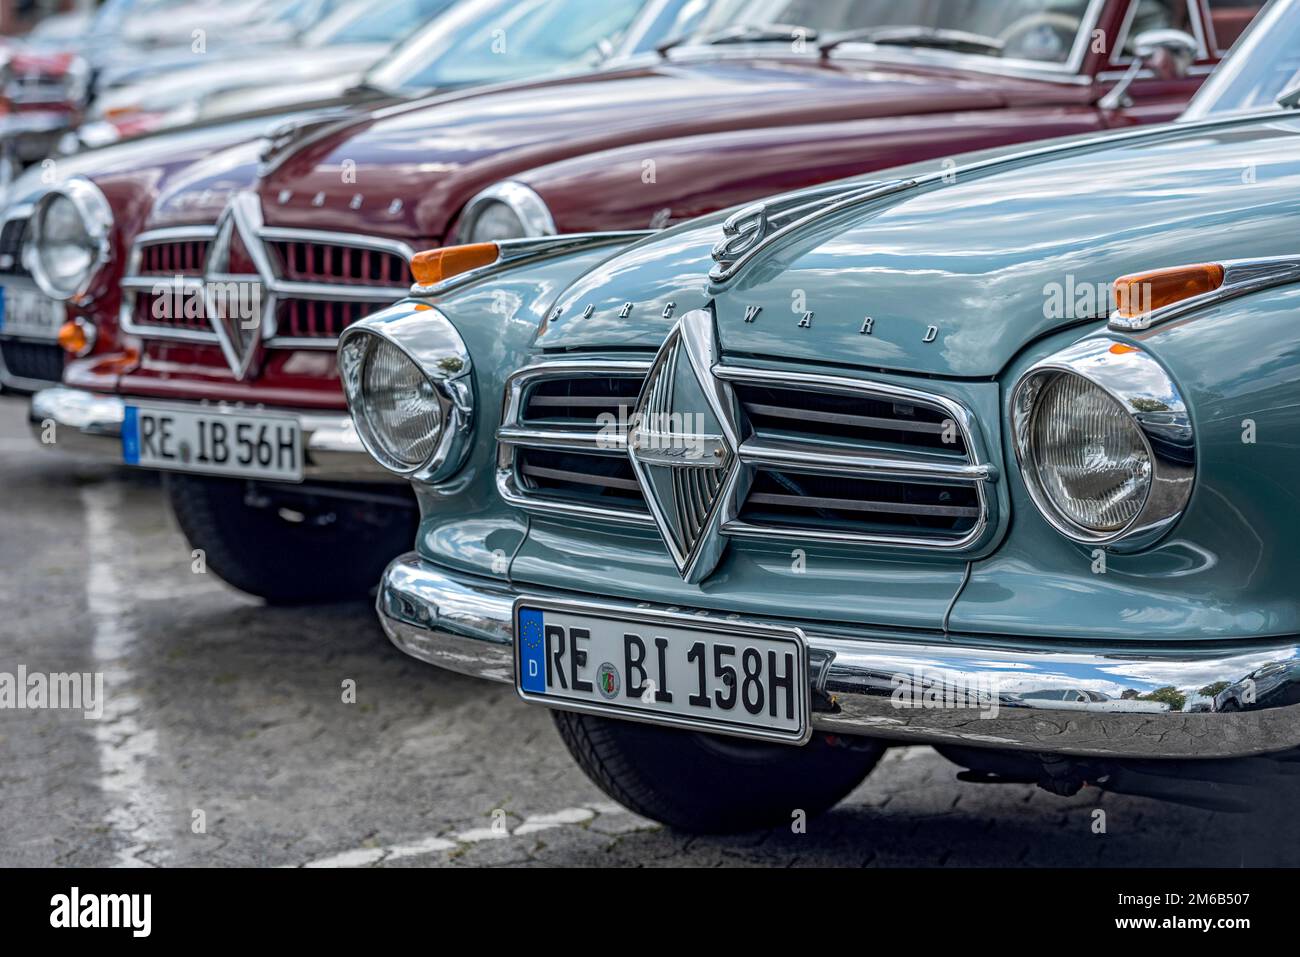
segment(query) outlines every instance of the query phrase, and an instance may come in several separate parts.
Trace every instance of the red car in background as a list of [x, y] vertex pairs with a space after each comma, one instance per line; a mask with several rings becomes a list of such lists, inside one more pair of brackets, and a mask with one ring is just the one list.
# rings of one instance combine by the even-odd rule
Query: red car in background
[[[473, 255], [496, 255], [488, 244], [571, 233], [653, 229], [778, 192], [973, 150], [1173, 119], [1261, 4], [1202, 0], [1008, 0], [1000, 3], [864, 1], [846, 3], [719, 0], [696, 32], [644, 59], [595, 74], [491, 88], [293, 129], [258, 150], [242, 145], [163, 174], [153, 166], [88, 174], [52, 189], [34, 208], [22, 255], [43, 285], [71, 303], [69, 346], [85, 354], [68, 365], [62, 386], [36, 395], [31, 412], [34, 427], [57, 430], [58, 443], [169, 473], [170, 496], [181, 526], [215, 572], [239, 588], [278, 602], [341, 598], [369, 589], [388, 560], [410, 544], [412, 522], [391, 506], [410, 498], [364, 453], [345, 410], [332, 352], [348, 324], [404, 295], [412, 280], [409, 259], [419, 248], [478, 243]], [[212, 293], [231, 284], [257, 301], [249, 316]]]

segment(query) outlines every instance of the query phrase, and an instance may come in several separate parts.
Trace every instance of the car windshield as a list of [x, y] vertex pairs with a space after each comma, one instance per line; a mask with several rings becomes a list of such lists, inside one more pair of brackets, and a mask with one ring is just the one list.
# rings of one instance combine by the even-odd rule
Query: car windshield
[[589, 0], [470, 0], [455, 7], [424, 36], [413, 39], [367, 77], [368, 82], [385, 89], [421, 90], [503, 81], [569, 67], [595, 64], [603, 57], [602, 51], [626, 31], [646, 0], [604, 0], [596, 6]]
[[350, 4], [339, 9], [302, 35], [302, 45], [310, 48], [358, 44], [394, 44], [422, 28], [451, 5], [451, 0], [387, 0], [376, 4]]
[[958, 52], [1053, 63], [1066, 63], [1092, 23], [1088, 22], [1089, 0], [935, 0], [925, 3], [904, 3], [897, 0], [718, 0], [689, 41], [696, 44], [759, 41], [782, 41], [791, 36], [822, 46], [851, 42], [871, 42], [899, 46], [950, 49]]
[[[1218, 114], [1279, 108], [1284, 105], [1293, 108], [1300, 107], [1300, 0], [1276, 0], [1258, 18], [1237, 44], [1228, 58], [1202, 88], [1183, 116], [1183, 120], [1195, 120]], [[1279, 105], [1280, 98], [1288, 102]]]

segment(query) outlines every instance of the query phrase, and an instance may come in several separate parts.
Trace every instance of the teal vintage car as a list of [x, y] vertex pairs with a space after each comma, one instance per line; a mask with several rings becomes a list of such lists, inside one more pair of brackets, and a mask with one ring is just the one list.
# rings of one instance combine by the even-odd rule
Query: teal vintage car
[[1250, 675], [1296, 673], [1300, 636], [1300, 141], [1300, 0], [1275, 2], [1179, 124], [921, 167], [784, 196], [657, 234], [572, 236], [455, 248], [417, 255], [413, 296], [346, 331], [339, 361], [357, 431], [382, 465], [414, 481], [423, 514], [415, 551], [394, 561], [380, 586], [379, 618], [400, 649], [442, 668], [514, 685], [524, 700], [548, 707], [576, 763], [609, 795], [639, 813], [689, 831], [725, 831], [768, 825], [829, 808], [862, 781], [890, 742], [929, 742], [976, 778], [1030, 780], [1063, 794], [1086, 783], [1189, 801], [1222, 800], [1227, 762], [1264, 766], [1300, 746], [1300, 706], [1278, 688], [1254, 697]]

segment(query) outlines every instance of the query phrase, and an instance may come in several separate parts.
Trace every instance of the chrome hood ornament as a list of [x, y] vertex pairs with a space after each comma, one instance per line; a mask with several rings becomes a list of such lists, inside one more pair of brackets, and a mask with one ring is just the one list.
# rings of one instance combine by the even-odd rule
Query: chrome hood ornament
[[712, 374], [720, 354], [712, 311], [698, 310], [684, 314], [667, 337], [648, 374], [633, 413], [627, 445], [631, 463], [654, 520], [684, 581], [696, 584], [711, 575], [726, 548], [720, 529], [741, 496], [737, 486], [745, 472], [739, 464], [738, 407], [731, 388]]

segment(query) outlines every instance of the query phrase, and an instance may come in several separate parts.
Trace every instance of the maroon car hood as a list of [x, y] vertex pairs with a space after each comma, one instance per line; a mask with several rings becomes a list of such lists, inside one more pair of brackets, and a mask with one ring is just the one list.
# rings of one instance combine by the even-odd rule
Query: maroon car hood
[[[822, 63], [780, 58], [748, 58], [676, 63], [574, 79], [511, 86], [378, 113], [307, 144], [281, 161], [261, 184], [267, 223], [317, 229], [334, 229], [434, 242], [441, 240], [467, 200], [486, 186], [542, 164], [629, 144], [647, 143], [646, 160], [654, 159], [653, 141], [719, 131], [770, 128], [841, 120], [992, 108], [1028, 99], [1066, 98], [1079, 92], [1059, 85], [908, 71], [860, 63]], [[645, 225], [610, 223], [606, 228]]]

